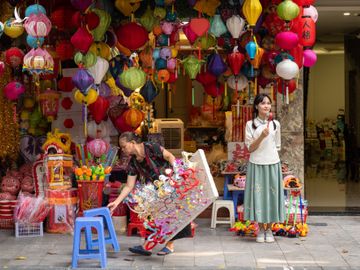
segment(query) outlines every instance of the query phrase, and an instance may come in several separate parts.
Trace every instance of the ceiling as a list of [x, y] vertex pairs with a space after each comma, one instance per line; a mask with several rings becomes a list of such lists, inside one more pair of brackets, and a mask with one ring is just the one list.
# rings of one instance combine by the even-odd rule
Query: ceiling
[[[318, 12], [319, 16], [316, 24], [317, 28], [317, 39], [315, 48], [318, 52], [337, 53], [343, 51], [343, 38], [345, 34], [355, 33], [360, 35], [360, 0], [317, 0], [314, 5]], [[344, 16], [343, 12], [350, 12], [351, 16]]]

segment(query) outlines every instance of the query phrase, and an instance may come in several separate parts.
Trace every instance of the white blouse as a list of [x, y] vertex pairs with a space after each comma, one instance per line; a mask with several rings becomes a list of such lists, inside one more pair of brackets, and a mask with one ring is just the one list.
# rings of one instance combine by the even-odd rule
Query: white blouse
[[[273, 120], [276, 126], [275, 130], [272, 121], [269, 124], [269, 135], [263, 139], [258, 148], [254, 151], [250, 153], [249, 161], [252, 163], [262, 165], [276, 164], [276, 163], [280, 162], [278, 151], [280, 150], [281, 146], [281, 131], [280, 124], [277, 120]], [[251, 120], [246, 123], [245, 136], [245, 144], [248, 149], [253, 142], [255, 140], [259, 137], [263, 130], [267, 127], [268, 121], [266, 120], [262, 120], [258, 117], [254, 119], [255, 126], [258, 128], [254, 129], [252, 125], [253, 121]]]

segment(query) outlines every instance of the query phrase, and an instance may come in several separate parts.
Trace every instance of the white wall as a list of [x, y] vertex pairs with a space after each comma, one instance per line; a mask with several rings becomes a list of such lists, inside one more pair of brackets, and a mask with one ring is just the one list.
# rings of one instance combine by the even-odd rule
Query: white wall
[[307, 116], [308, 120], [322, 121], [325, 118], [335, 119], [340, 108], [345, 109], [345, 93], [344, 60], [344, 54], [339, 54], [333, 55], [327, 54], [329, 55], [318, 55], [317, 64], [310, 69], [310, 74], [308, 98], [308, 103]]

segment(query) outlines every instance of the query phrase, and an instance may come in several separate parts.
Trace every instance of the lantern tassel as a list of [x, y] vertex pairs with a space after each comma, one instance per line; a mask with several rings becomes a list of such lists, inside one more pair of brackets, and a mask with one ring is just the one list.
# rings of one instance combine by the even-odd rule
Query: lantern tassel
[[227, 97], [227, 90], [228, 84], [227, 86], [227, 81], [225, 81], [224, 90], [224, 97]]
[[193, 85], [192, 88], [192, 95], [191, 93], [192, 99], [192, 106], [196, 105], [195, 104], [195, 90]]
[[289, 104], [289, 88], [287, 83], [286, 86], [286, 104]]
[[257, 77], [255, 77], [254, 91], [254, 92], [255, 97], [258, 93], [257, 79]]

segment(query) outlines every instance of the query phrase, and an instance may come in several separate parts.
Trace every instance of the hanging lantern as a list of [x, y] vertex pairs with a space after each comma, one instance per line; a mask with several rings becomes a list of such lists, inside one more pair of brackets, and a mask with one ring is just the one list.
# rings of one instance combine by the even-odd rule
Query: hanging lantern
[[90, 87], [94, 82], [94, 79], [88, 71], [82, 68], [80, 68], [72, 78], [72, 82], [76, 88], [78, 88], [82, 94], [86, 94], [88, 91]]
[[291, 50], [297, 46], [299, 42], [299, 39], [297, 34], [291, 31], [287, 31], [285, 32], [281, 32], [276, 35], [275, 40], [276, 45], [278, 45], [281, 49], [286, 50]]
[[25, 20], [24, 27], [25, 29], [28, 34], [34, 37], [44, 37], [48, 35], [51, 29], [52, 24], [51, 23], [47, 16], [42, 13], [36, 14], [32, 13], [29, 17], [26, 21]]
[[104, 97], [100, 96], [99, 95], [94, 103], [93, 103], [88, 106], [89, 110], [93, 117], [93, 118], [97, 124], [101, 124], [99, 123], [106, 117], [107, 111], [110, 105], [110, 102]]
[[245, 0], [244, 5], [243, 3], [242, 10], [244, 15], [250, 27], [255, 27], [257, 21], [261, 14], [262, 10], [262, 6], [259, 0]]
[[257, 51], [257, 47], [258, 47], [256, 43], [253, 41], [251, 41], [247, 43], [245, 47], [247, 53], [250, 60], [253, 60], [255, 57]]
[[23, 27], [22, 23], [17, 23], [14, 18], [11, 18], [4, 22], [4, 33], [8, 36], [12, 38], [16, 38], [22, 35], [24, 31], [24, 27]]
[[52, 57], [47, 51], [46, 49], [36, 48], [37, 49], [32, 48], [24, 57], [23, 64], [23, 70], [26, 70], [33, 74], [44, 74], [53, 73], [54, 67], [54, 61]]
[[154, 83], [151, 79], [148, 79], [144, 86], [141, 88], [140, 93], [143, 97], [144, 99], [147, 103], [151, 103], [156, 97], [159, 93], [159, 91]]
[[311, 5], [307, 7], [304, 7], [303, 12], [303, 16], [307, 17], [308, 16], [312, 18], [315, 23], [317, 22], [318, 16], [318, 12], [316, 8], [313, 6]]
[[215, 53], [209, 56], [208, 59], [207, 68], [209, 72], [218, 77], [227, 70], [227, 66], [224, 62], [222, 58], [219, 54], [215, 52]]
[[123, 71], [119, 77], [120, 81], [121, 84], [127, 88], [133, 91], [139, 88], [139, 89], [145, 84], [146, 80], [146, 73], [142, 70], [136, 67], [131, 67], [124, 71]]
[[222, 20], [220, 14], [215, 14], [213, 18], [211, 19], [209, 33], [213, 34], [215, 37], [219, 37], [227, 32], [227, 30], [226, 26]]
[[231, 34], [233, 38], [238, 39], [240, 36], [244, 31], [245, 24], [245, 20], [238, 15], [232, 15], [231, 17], [226, 20], [226, 24], [227, 28]]
[[209, 21], [205, 18], [192, 18], [190, 21], [190, 27], [193, 32], [199, 37], [203, 35], [207, 32], [210, 27], [210, 25]]
[[24, 55], [23, 51], [16, 47], [12, 47], [5, 51], [5, 58], [6, 64], [7, 64], [13, 68], [15, 68], [22, 64], [23, 62]]
[[51, 13], [50, 18], [51, 21], [54, 26], [60, 30], [63, 31], [72, 27], [72, 21], [68, 19], [72, 17], [75, 12], [71, 8], [67, 7], [60, 7]]
[[32, 48], [37, 48], [42, 46], [44, 42], [44, 38], [42, 37], [38, 38], [28, 35], [27, 34], [26, 40], [27, 44]]
[[247, 87], [248, 85], [248, 81], [247, 77], [242, 74], [238, 75], [240, 76], [231, 76], [227, 79], [227, 83], [229, 87], [235, 90], [237, 89], [238, 91], [243, 89]]
[[140, 110], [133, 108], [129, 108], [129, 109], [125, 111], [122, 115], [124, 118], [126, 125], [127, 125], [133, 128], [134, 130], [138, 128], [143, 120], [144, 120], [144, 115]]
[[4, 87], [3, 92], [5, 96], [8, 100], [13, 101], [17, 100], [21, 94], [25, 92], [25, 87], [21, 83], [16, 81], [13, 81], [9, 83]]
[[[109, 13], [104, 10], [96, 8], [92, 8], [91, 10], [93, 14], [92, 18], [93, 17], [97, 15], [97, 16], [100, 20], [98, 25], [92, 31], [91, 29], [91, 33], [93, 36], [94, 41], [101, 42], [104, 38], [104, 36], [111, 23], [111, 17]], [[90, 16], [89, 12], [86, 16], [89, 18], [88, 21], [88, 25], [95, 20], [90, 18], [92, 17]]]
[[107, 71], [109, 67], [109, 62], [103, 58], [98, 56], [97, 59], [96, 64], [88, 68], [88, 69], [90, 73], [94, 78], [94, 83], [98, 86], [101, 82]]
[[85, 27], [80, 27], [71, 38], [70, 40], [73, 46], [81, 52], [86, 53], [89, 49], [94, 40], [93, 37]]
[[317, 60], [317, 56], [315, 52], [314, 51], [310, 49], [307, 49], [303, 51], [303, 65], [306, 67], [311, 67], [315, 64]]
[[199, 72], [200, 72], [201, 66], [204, 62], [204, 60], [200, 60], [193, 55], [189, 55], [189, 56], [182, 60], [183, 65], [186, 73], [189, 75], [190, 79], [194, 80]]
[[236, 76], [240, 73], [241, 68], [245, 60], [245, 56], [241, 53], [238, 50], [238, 46], [235, 46], [232, 53], [230, 54], [228, 54], [227, 59], [228, 64], [233, 74]]
[[257, 52], [253, 60], [250, 60], [250, 62], [254, 69], [259, 69], [261, 62], [263, 56], [265, 51], [263, 48], [259, 47], [258, 46]]
[[208, 71], [204, 72], [199, 73], [196, 77], [196, 80], [201, 83], [204, 87], [208, 84], [216, 83], [217, 79], [217, 77], [213, 75], [213, 74]]
[[164, 83], [165, 83], [169, 80], [170, 76], [170, 74], [168, 70], [166, 69], [162, 69], [157, 72], [157, 79], [161, 82], [162, 86], [163, 89], [164, 87]]
[[48, 122], [52, 122], [55, 118], [56, 119], [59, 107], [59, 102], [60, 96], [61, 96], [59, 92], [51, 89], [47, 88], [45, 92], [41, 93], [39, 96], [39, 101], [42, 113], [47, 119]]
[[300, 25], [298, 34], [299, 38], [299, 43], [303, 45], [305, 47], [311, 47], [314, 45], [316, 38], [316, 27], [315, 23], [311, 17], [308, 17], [302, 16], [299, 22]]
[[299, 69], [299, 68], [296, 63], [292, 61], [289, 59], [285, 59], [276, 65], [276, 73], [282, 78], [286, 80], [290, 80], [294, 78], [298, 75]]
[[191, 45], [193, 45], [196, 39], [197, 39], [197, 35], [195, 34], [191, 28], [189, 23], [187, 24], [182, 28], [183, 32]]
[[148, 40], [148, 33], [144, 27], [134, 22], [133, 22], [122, 25], [116, 30], [116, 33], [119, 43], [131, 50], [136, 50], [140, 48], [145, 45], [145, 44]]
[[277, 6], [277, 13], [280, 18], [287, 22], [288, 22], [294, 19], [299, 15], [300, 9], [298, 5], [291, 0], [285, 0]]

